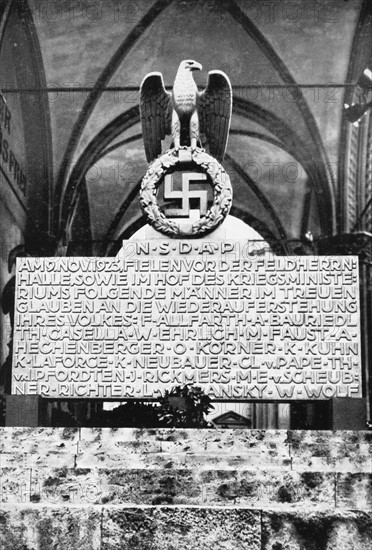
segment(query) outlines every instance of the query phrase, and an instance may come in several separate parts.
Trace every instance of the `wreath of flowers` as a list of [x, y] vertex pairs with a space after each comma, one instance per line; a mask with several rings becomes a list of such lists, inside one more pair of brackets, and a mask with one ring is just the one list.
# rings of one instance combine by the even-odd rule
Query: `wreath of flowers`
[[192, 162], [202, 168], [211, 178], [213, 189], [213, 204], [204, 216], [192, 223], [191, 231], [183, 229], [175, 222], [166, 217], [159, 207], [156, 196], [158, 188], [168, 170], [181, 163], [177, 149], [170, 149], [151, 164], [141, 183], [140, 196], [140, 204], [149, 224], [161, 233], [174, 238], [191, 237], [198, 237], [209, 233], [218, 227], [229, 213], [232, 202], [232, 189], [230, 179], [223, 167], [211, 156], [202, 149], [198, 148], [192, 153], [190, 147], [181, 147], [181, 149], [190, 151]]

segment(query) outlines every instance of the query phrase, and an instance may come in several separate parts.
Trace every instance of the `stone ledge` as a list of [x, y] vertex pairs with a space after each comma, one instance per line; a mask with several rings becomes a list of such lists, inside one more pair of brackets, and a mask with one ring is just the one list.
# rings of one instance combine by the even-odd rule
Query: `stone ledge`
[[[20, 504], [28, 502], [42, 505], [71, 504], [91, 505], [96, 504], [161, 505], [167, 504], [202, 505], [276, 506], [311, 506], [320, 505], [335, 506], [336, 474], [312, 472], [307, 473], [270, 471], [175, 469], [139, 469], [133, 470], [101, 468], [88, 469], [72, 468], [33, 467], [26, 470], [15, 468], [5, 468], [1, 471], [0, 502]], [[363, 474], [359, 474], [353, 489], [353, 478], [349, 480], [342, 478], [339, 493], [339, 506], [350, 507], [360, 502], [370, 503], [370, 479]]]
[[336, 479], [336, 505], [341, 508], [354, 508], [372, 510], [372, 473], [362, 474], [364, 473], [338, 473]]
[[372, 473], [372, 432], [346, 431], [288, 431], [288, 439], [293, 469], [301, 471], [306, 470], [325, 471], [358, 472]]
[[0, 511], [0, 539], [2, 550], [44, 550], [66, 548], [70, 550], [162, 550], [213, 550], [220, 548], [235, 550], [261, 550], [261, 515], [260, 510], [187, 507], [92, 507], [88, 508], [70, 507], [54, 507], [42, 508], [12, 507]]
[[93, 550], [214, 550], [221, 548], [228, 550], [324, 550], [370, 550], [372, 538], [372, 514], [361, 510], [345, 511], [326, 509], [306, 511], [294, 510], [257, 509], [240, 507], [154, 506], [84, 506], [38, 507], [6, 505], [0, 512], [0, 539], [2, 550], [45, 550], [61, 548]]
[[0, 469], [0, 502], [17, 504], [30, 503], [45, 505], [81, 504], [86, 506], [94, 504], [157, 505], [171, 504], [176, 505], [217, 505], [224, 506], [235, 505], [240, 506], [298, 508], [321, 506], [334, 507], [341, 509], [372, 509], [372, 474], [364, 473], [305, 472], [268, 470], [264, 471], [215, 469], [208, 470], [195, 468], [168, 469], [82, 468], [71, 468], [37, 467], [33, 466], [27, 469], [17, 467]]
[[0, 453], [9, 453], [13, 452], [28, 453], [37, 453], [43, 445], [48, 445], [48, 450], [55, 450], [59, 452], [77, 452], [77, 444], [80, 433], [79, 428], [44, 428], [40, 427], [36, 428], [14, 427], [0, 427]]
[[101, 522], [102, 512], [100, 508], [41, 507], [2, 505], [0, 512], [0, 546], [2, 550], [47, 550], [68, 548], [70, 550], [101, 550]]
[[217, 469], [234, 470], [238, 469], [267, 470], [291, 470], [291, 459], [274, 456], [271, 456], [269, 451], [263, 456], [256, 456], [253, 452], [245, 454], [224, 453], [214, 454], [210, 453], [196, 454], [189, 452], [168, 453], [168, 452], [151, 453], [141, 452], [140, 449], [132, 449], [122, 454], [109, 454], [103, 449], [96, 452], [87, 449], [87, 451], [76, 456], [76, 461], [75, 463], [78, 468], [97, 468], [105, 466], [111, 469], [137, 469], [141, 468], [156, 469], [173, 469], [188, 468], [209, 470], [210, 469]]
[[134, 469], [139, 468], [185, 468], [261, 470], [293, 470], [298, 471], [372, 473], [372, 432], [326, 431], [237, 430], [147, 429], [120, 428], [116, 429], [89, 428], [1, 428], [0, 432], [1, 450], [0, 467], [23, 467], [40, 466], [92, 468], [101, 467]]
[[221, 548], [228, 550], [261, 550], [261, 516], [260, 511], [247, 509], [195, 508], [171, 508], [103, 509], [102, 548], [106, 550], [142, 550], [146, 549], [167, 550], [214, 550]]
[[357, 510], [351, 511], [324, 510], [312, 511], [282, 511], [272, 510], [262, 512], [262, 550], [284, 550], [288, 549], [295, 550], [370, 550], [372, 541], [372, 513]]

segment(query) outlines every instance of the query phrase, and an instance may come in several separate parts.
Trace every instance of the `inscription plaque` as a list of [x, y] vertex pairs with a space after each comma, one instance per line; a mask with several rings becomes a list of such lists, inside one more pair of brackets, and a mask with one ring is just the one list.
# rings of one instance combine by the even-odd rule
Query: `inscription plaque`
[[65, 398], [139, 398], [154, 397], [173, 386], [188, 383], [198, 384], [214, 399], [326, 399], [334, 397], [361, 397], [358, 261], [357, 257], [287, 257], [250, 255], [247, 241], [161, 240], [125, 241], [117, 258], [26, 258], [18, 260], [17, 268], [12, 393]]

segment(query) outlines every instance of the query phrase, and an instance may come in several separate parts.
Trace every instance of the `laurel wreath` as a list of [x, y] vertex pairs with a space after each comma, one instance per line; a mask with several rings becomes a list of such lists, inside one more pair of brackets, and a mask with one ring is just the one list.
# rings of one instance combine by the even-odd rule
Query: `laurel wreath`
[[[150, 225], [160, 232], [173, 238], [192, 237], [198, 237], [209, 233], [218, 227], [229, 213], [232, 203], [232, 189], [230, 179], [223, 167], [211, 156], [202, 149], [198, 148], [191, 153], [192, 161], [203, 169], [211, 177], [213, 189], [213, 205], [204, 216], [192, 224], [191, 231], [184, 230], [178, 224], [166, 217], [159, 207], [156, 196], [158, 187], [169, 169], [177, 166], [180, 162], [178, 151], [174, 149], [169, 150], [151, 164], [142, 181], [140, 192], [140, 201], [141, 207]], [[190, 147], [180, 147], [183, 149], [191, 151]]]

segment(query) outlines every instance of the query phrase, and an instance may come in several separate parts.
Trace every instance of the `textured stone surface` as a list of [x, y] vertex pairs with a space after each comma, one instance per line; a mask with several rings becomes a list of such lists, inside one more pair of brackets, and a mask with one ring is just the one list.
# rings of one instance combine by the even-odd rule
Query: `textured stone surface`
[[186, 467], [186, 459], [184, 454], [175, 455], [164, 453], [152, 453], [142, 452], [141, 447], [134, 447], [131, 445], [120, 454], [114, 454], [106, 453], [104, 449], [95, 452], [90, 449], [76, 455], [76, 466], [79, 468], [101, 468], [105, 467], [113, 469], [138, 469], [142, 468], [153, 469], [158, 469], [181, 468]]
[[263, 511], [262, 518], [262, 550], [352, 550], [370, 550], [372, 537], [372, 513], [348, 511], [337, 512], [332, 510], [295, 512], [273, 511]]
[[210, 508], [171, 506], [155, 507], [148, 506], [128, 507], [117, 506], [93, 507], [57, 507], [4, 505], [0, 513], [0, 541], [2, 550], [43, 550], [65, 548], [74, 549], [131, 550], [184, 550], [230, 549], [295, 550], [370, 550], [372, 537], [372, 514], [364, 511], [338, 511], [333, 509], [309, 510], [263, 510], [261, 523], [261, 511], [244, 508]]
[[291, 469], [291, 462], [290, 458], [283, 458], [275, 456], [270, 456], [269, 450], [266, 456], [258, 456], [256, 459], [253, 452], [249, 454], [235, 454], [231, 452], [223, 454], [203, 454], [199, 455], [187, 454], [185, 456], [185, 466], [189, 468], [212, 469], [219, 469], [234, 470], [238, 469], [245, 470], [249, 469], [260, 470], [269, 470], [273, 469], [280, 470]]
[[181, 468], [263, 470], [272, 469], [304, 471], [345, 472], [372, 472], [372, 433], [364, 432], [299, 431], [243, 430], [171, 430], [101, 429], [1, 428], [1, 467], [10, 467], [21, 461], [25, 468], [31, 465], [59, 467], [71, 467], [75, 465], [81, 468], [104, 467], [137, 469], [142, 467], [151, 468]]
[[4, 468], [0, 469], [0, 503], [9, 503], [18, 504], [28, 502], [30, 497], [31, 473], [31, 468], [13, 467], [15, 468]]
[[75, 463], [75, 458], [79, 433], [78, 428], [0, 428], [0, 468], [23, 466], [25, 468], [35, 465], [53, 467], [73, 467]]
[[6, 505], [0, 511], [0, 546], [2, 550], [56, 550], [67, 548], [71, 550], [100, 550], [100, 510], [91, 508], [71, 508], [63, 507], [59, 508], [47, 507], [17, 507]]
[[20, 428], [0, 427], [0, 453], [18, 452], [34, 454], [38, 452], [52, 451], [64, 452], [76, 453], [76, 446], [79, 436], [79, 428]]
[[[75, 504], [88, 505], [92, 504], [161, 505], [224, 505], [253, 506], [304, 507], [314, 505], [336, 506], [336, 474], [317, 472], [291, 472], [238, 470], [156, 469], [64, 468], [38, 468], [34, 467], [28, 470], [4, 469], [2, 475], [2, 494], [3, 502], [53, 504]], [[370, 505], [370, 491], [369, 479], [355, 480], [353, 485], [343, 478], [339, 491], [338, 507], [354, 507], [358, 502]]]
[[[166, 430], [157, 429], [125, 428], [80, 428], [79, 433], [79, 441], [83, 442], [100, 443], [114, 447], [121, 444], [121, 442], [138, 441], [136, 442], [151, 441], [155, 441], [159, 439], [161, 433]], [[174, 432], [177, 430], [168, 430]]]
[[345, 474], [339, 473], [337, 476], [337, 481], [336, 485], [337, 489], [336, 499], [337, 507], [343, 508], [366, 509], [372, 510], [372, 473], [349, 473]]
[[326, 471], [363, 472], [372, 473], [372, 432], [345, 431], [290, 431], [288, 434], [293, 469], [301, 471], [307, 470]]
[[83, 506], [94, 504], [101, 504], [102, 488], [97, 470], [74, 468], [31, 468], [31, 483], [30, 502], [44, 504], [58, 505], [65, 504], [79, 504]]
[[198, 474], [189, 470], [99, 470], [102, 492], [102, 503], [119, 504], [175, 505], [185, 504], [202, 505], [202, 488]]
[[[372, 547], [372, 470], [368, 471], [371, 457], [371, 434], [367, 432], [296, 432], [255, 430], [95, 429], [6, 428], [1, 430], [1, 505], [3, 510], [0, 520], [2, 550], [32, 550], [68, 548], [117, 550], [129, 548], [145, 550], [260, 548], [272, 550], [368, 550]], [[261, 541], [261, 515], [263, 528]]]
[[265, 507], [269, 506], [288, 507], [307, 507], [317, 505], [335, 506], [335, 482], [333, 474], [312, 472], [308, 473], [288, 472], [267, 472], [237, 471], [233, 472], [219, 471], [210, 471], [201, 473], [204, 502], [222, 505], [228, 503], [243, 506]]
[[77, 466], [83, 468], [101, 467], [137, 469], [146, 467], [152, 469], [172, 468], [223, 469], [284, 469], [291, 469], [291, 462], [286, 431], [244, 430], [196, 430], [188, 429], [132, 430], [120, 429], [114, 430], [90, 429], [82, 429], [78, 447]]
[[[101, 444], [79, 442], [79, 452], [76, 457], [78, 467], [85, 467], [102, 466], [104, 462], [112, 467], [116, 464], [120, 467], [120, 464], [128, 468], [135, 468], [152, 462], [157, 463], [157, 458], [161, 453], [156, 451], [155, 446], [149, 442], [121, 442], [120, 448], [108, 446]], [[159, 461], [159, 466], [161, 462], [161, 455]]]
[[193, 549], [204, 550], [227, 549], [242, 550], [257, 550], [261, 548], [261, 539], [260, 512], [242, 509], [212, 509], [164, 507], [165, 508], [105, 509], [103, 517], [102, 550], [189, 550]]

